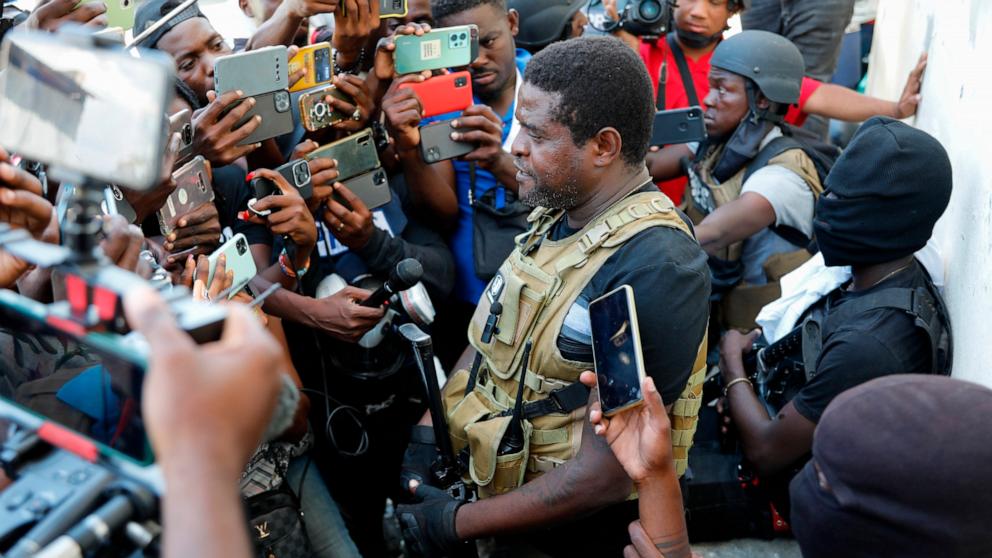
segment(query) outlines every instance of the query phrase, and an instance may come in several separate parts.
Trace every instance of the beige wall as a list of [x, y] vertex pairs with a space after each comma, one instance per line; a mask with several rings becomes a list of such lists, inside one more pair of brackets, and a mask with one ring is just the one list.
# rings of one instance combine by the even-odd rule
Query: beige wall
[[898, 98], [905, 78], [921, 52], [928, 52], [929, 60], [922, 90], [922, 104], [913, 124], [937, 137], [949, 152], [954, 170], [954, 189], [950, 206], [935, 230], [935, 239], [942, 250], [945, 267], [945, 293], [952, 317], [955, 337], [954, 376], [992, 386], [992, 256], [992, 0], [881, 0], [871, 58], [868, 93], [892, 99]]

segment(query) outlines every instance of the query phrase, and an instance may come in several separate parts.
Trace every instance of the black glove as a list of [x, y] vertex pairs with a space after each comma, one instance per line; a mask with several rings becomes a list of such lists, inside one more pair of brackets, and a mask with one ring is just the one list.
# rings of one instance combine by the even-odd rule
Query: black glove
[[436, 444], [433, 428], [429, 426], [419, 425], [413, 425], [411, 432], [410, 442], [405, 452], [401, 470], [401, 495], [405, 496], [407, 501], [411, 501], [409, 485], [411, 480], [415, 480], [422, 485], [429, 485], [433, 484], [432, 466], [437, 460], [439, 456], [439, 451]]
[[466, 502], [453, 498], [443, 490], [421, 483], [415, 493], [420, 503], [412, 504], [400, 504], [396, 513], [400, 523], [405, 541], [416, 555], [427, 557], [454, 556], [463, 554], [465, 545], [458, 537], [455, 526], [455, 520], [458, 508]]

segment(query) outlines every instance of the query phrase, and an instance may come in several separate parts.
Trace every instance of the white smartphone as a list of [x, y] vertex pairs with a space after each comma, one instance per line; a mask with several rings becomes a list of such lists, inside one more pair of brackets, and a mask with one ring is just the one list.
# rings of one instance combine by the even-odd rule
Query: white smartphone
[[257, 273], [256, 266], [248, 245], [246, 238], [243, 234], [238, 233], [212, 253], [208, 258], [209, 265], [208, 280], [208, 286], [213, 280], [218, 260], [222, 254], [226, 256], [226, 270], [234, 270], [234, 278], [232, 287], [227, 298], [232, 298], [254, 278]]
[[603, 414], [609, 416], [643, 403], [643, 395], [641, 386], [645, 372], [635, 305], [632, 288], [628, 285], [624, 285], [591, 302], [589, 308], [594, 364]]

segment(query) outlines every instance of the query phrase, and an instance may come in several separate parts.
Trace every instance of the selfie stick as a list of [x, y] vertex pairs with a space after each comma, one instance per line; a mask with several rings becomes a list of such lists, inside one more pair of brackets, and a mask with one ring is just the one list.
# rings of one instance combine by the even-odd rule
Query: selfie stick
[[136, 47], [141, 43], [182, 12], [195, 4], [198, 0], [186, 0], [178, 6], [135, 37], [124, 48], [131, 49]]

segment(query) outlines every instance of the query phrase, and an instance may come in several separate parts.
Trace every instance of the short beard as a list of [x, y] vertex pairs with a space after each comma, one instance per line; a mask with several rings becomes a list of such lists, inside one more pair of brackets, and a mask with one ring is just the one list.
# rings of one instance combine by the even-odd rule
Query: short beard
[[569, 210], [578, 205], [581, 199], [578, 183], [573, 179], [566, 181], [561, 188], [553, 188], [546, 185], [539, 179], [535, 178], [535, 187], [520, 197], [521, 201], [530, 207], [542, 207], [554, 210]]

